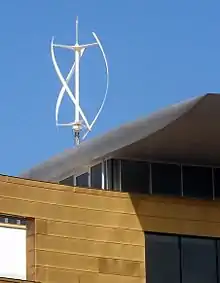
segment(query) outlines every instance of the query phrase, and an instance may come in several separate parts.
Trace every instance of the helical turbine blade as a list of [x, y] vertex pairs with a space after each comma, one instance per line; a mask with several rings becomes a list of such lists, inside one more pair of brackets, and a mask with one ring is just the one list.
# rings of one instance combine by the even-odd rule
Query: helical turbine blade
[[82, 117], [89, 131], [90, 131], [90, 126], [80, 106], [80, 105], [77, 104], [75, 98], [66, 82], [62, 75], [57, 63], [56, 60], [54, 52], [53, 44], [53, 40], [52, 38], [51, 45], [51, 51], [52, 61], [55, 69], [60, 80], [64, 87], [71, 99], [77, 109]]
[[[65, 92], [65, 88], [63, 85], [58, 96], [56, 104], [55, 116], [56, 120], [56, 125], [58, 125], [58, 119], [59, 109]], [[74, 63], [68, 74], [66, 80], [67, 85], [72, 76], [74, 72], [75, 68], [75, 61]], [[82, 49], [81, 51], [80, 58], [82, 57], [85, 50], [86, 49]]]
[[100, 41], [95, 33], [96, 32], [92, 32], [93, 35], [97, 43], [98, 44], [103, 56], [105, 62], [106, 72], [106, 88], [103, 100], [102, 101], [101, 105], [93, 121], [91, 122], [90, 127], [83, 137], [83, 140], [91, 130], [93, 126], [97, 120], [103, 108], [106, 101], [108, 91], [109, 83], [109, 70], [106, 56], [104, 50]]

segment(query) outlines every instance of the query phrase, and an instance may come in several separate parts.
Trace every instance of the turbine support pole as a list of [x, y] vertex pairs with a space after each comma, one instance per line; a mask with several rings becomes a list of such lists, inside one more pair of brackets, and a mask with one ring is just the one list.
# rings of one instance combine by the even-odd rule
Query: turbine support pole
[[[75, 97], [76, 103], [79, 107], [80, 103], [80, 66], [79, 68], [80, 61], [81, 49], [79, 45], [78, 26], [78, 18], [77, 16], [76, 23], [76, 42], [74, 47], [75, 55]], [[75, 145], [79, 145], [80, 141], [80, 133], [82, 129], [82, 126], [80, 120], [80, 116], [79, 109], [80, 108], [76, 107], [75, 112], [75, 119], [72, 129], [73, 127], [74, 135]]]

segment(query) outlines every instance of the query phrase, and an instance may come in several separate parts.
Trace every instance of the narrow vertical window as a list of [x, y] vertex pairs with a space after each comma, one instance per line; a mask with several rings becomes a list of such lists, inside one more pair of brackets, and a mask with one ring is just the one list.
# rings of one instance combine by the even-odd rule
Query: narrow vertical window
[[91, 167], [91, 186], [92, 188], [96, 188], [101, 189], [102, 187], [102, 165], [101, 163]]
[[88, 187], [89, 185], [89, 175], [87, 171], [86, 173], [84, 173], [76, 177], [76, 186], [83, 187]]
[[69, 186], [74, 186], [74, 176], [71, 176], [65, 179], [60, 181], [60, 185], [61, 184]]

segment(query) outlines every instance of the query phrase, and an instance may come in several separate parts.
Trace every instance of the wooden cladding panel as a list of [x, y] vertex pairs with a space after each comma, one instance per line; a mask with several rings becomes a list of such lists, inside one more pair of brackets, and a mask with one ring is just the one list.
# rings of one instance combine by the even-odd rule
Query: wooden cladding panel
[[81, 282], [115, 282], [141, 283], [145, 282], [144, 258], [145, 250], [144, 231], [167, 232], [190, 235], [213, 236], [220, 236], [220, 202], [189, 200], [183, 199], [128, 195], [130, 194], [67, 187], [62, 185], [51, 184], [6, 177], [0, 177], [0, 213], [19, 215], [30, 218], [28, 226], [27, 246], [28, 262], [28, 279], [40, 281], [47, 283], [53, 282], [58, 283], [62, 281]]

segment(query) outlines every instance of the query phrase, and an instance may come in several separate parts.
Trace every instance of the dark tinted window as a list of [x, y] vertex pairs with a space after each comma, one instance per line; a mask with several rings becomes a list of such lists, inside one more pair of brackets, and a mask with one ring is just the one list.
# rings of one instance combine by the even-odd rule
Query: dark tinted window
[[146, 234], [146, 270], [147, 283], [164, 283], [169, 282], [193, 283], [197, 282], [208, 283], [217, 283], [220, 275], [220, 241], [216, 239], [210, 238], [189, 237], [173, 235], [151, 234]]
[[217, 252], [217, 268], [218, 276], [218, 280], [220, 280], [220, 240], [217, 240], [216, 246]]
[[183, 173], [183, 195], [185, 196], [199, 198], [212, 198], [213, 196], [212, 172], [212, 169], [207, 167], [193, 166], [184, 166], [182, 167]]
[[179, 241], [178, 237], [172, 236], [157, 235], [153, 234], [148, 234], [146, 237], [146, 271], [147, 283], [180, 283], [180, 266], [179, 245]]
[[120, 160], [114, 159], [110, 159], [106, 161], [105, 162], [105, 188], [111, 190], [120, 190]]
[[83, 187], [87, 187], [89, 186], [88, 181], [89, 175], [87, 171], [86, 173], [84, 173], [76, 177], [76, 186]]
[[220, 198], [220, 168], [215, 168], [214, 171], [214, 186], [215, 196], [216, 198]]
[[74, 176], [71, 176], [61, 181], [60, 180], [60, 184], [71, 186], [74, 186]]
[[193, 283], [197, 282], [208, 283], [217, 283], [216, 262], [216, 241], [211, 239], [189, 238], [184, 238], [184, 236], [181, 240], [182, 254], [182, 283]]
[[91, 168], [91, 187], [96, 188], [102, 188], [102, 164], [98, 164], [92, 167]]
[[149, 164], [145, 162], [139, 161], [122, 160], [121, 163], [121, 187], [122, 191], [131, 192], [145, 193], [149, 193]]
[[180, 165], [172, 164], [154, 163], [151, 165], [152, 179], [152, 194], [173, 195], [181, 196], [181, 169]]

